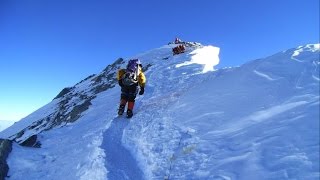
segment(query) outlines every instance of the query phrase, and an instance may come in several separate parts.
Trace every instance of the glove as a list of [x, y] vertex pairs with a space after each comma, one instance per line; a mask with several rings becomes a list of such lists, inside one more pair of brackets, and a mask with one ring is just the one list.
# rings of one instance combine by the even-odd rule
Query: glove
[[141, 87], [139, 93], [139, 95], [143, 95], [144, 93], [144, 87]]
[[122, 80], [119, 80], [118, 83], [121, 88], [123, 85]]

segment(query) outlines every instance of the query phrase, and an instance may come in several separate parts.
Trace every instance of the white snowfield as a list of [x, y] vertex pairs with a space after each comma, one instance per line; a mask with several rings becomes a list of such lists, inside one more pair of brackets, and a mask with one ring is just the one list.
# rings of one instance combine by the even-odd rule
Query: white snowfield
[[[149, 64], [153, 65], [145, 72], [147, 83], [144, 96], [137, 96], [133, 118], [117, 117], [117, 111], [120, 95], [120, 87], [116, 87], [100, 93], [92, 100], [92, 104], [76, 122], [42, 132], [38, 136], [42, 148], [28, 148], [14, 144], [13, 149], [7, 161], [10, 168], [7, 179], [51, 179], [86, 180], [157, 179], [190, 179], [239, 180], [284, 179], [315, 180], [320, 178], [319, 164], [319, 44], [303, 46], [275, 54], [266, 58], [249, 62], [239, 67], [214, 70], [214, 66], [219, 63], [219, 48], [211, 46], [188, 47], [186, 53], [172, 56], [171, 48], [175, 45], [168, 45], [131, 57], [140, 59], [144, 65]], [[57, 101], [52, 102], [1, 133], [0, 137], [7, 138], [23, 129], [36, 120], [49, 114], [56, 109]], [[90, 81], [85, 81], [76, 86], [78, 91], [87, 91], [90, 87]], [[36, 131], [26, 132], [35, 135]]]

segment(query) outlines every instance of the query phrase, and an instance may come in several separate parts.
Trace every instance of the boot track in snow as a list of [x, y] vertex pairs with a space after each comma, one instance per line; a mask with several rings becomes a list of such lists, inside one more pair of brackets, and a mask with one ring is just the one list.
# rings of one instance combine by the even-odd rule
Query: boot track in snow
[[139, 167], [136, 160], [128, 150], [123, 146], [121, 141], [124, 128], [129, 124], [129, 120], [124, 117], [116, 117], [112, 122], [110, 126], [104, 134], [104, 139], [102, 145], [105, 151], [106, 157], [106, 167], [108, 171], [108, 179], [112, 180], [135, 179], [143, 179], [143, 173]]

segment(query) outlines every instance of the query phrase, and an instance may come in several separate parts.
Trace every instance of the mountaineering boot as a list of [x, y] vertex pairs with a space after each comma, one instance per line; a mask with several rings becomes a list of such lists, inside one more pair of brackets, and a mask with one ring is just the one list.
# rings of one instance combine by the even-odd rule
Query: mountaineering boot
[[128, 109], [127, 112], [127, 118], [131, 118], [133, 115], [133, 114], [132, 110]]
[[122, 115], [124, 111], [125, 107], [125, 105], [120, 105], [118, 111], [118, 115]]

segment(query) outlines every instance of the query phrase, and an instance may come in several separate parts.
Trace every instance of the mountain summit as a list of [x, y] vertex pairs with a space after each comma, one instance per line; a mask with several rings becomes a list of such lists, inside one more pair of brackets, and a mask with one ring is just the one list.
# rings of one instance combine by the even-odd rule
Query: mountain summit
[[140, 59], [147, 79], [145, 94], [136, 98], [135, 114], [130, 120], [116, 115], [120, 97], [120, 90], [115, 79], [117, 70], [125, 65], [130, 58], [117, 60], [98, 74], [92, 75], [73, 86], [63, 89], [51, 102], [0, 133], [0, 138], [9, 139], [12, 144], [12, 150], [6, 161], [9, 168], [7, 179], [219, 179], [319, 179], [319, 44], [302, 46], [284, 51], [265, 58], [251, 61], [239, 67], [219, 69], [213, 69], [219, 62], [219, 48], [188, 42], [184, 53], [172, 55], [172, 49], [176, 44], [170, 44], [131, 57]]

